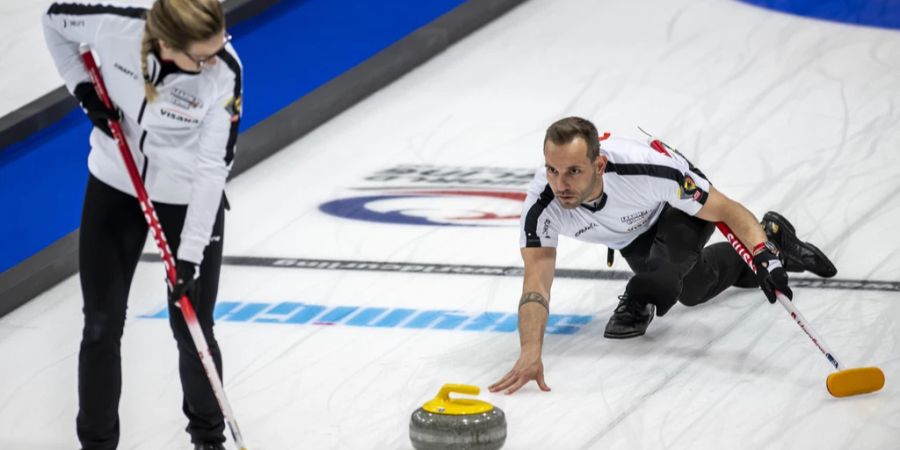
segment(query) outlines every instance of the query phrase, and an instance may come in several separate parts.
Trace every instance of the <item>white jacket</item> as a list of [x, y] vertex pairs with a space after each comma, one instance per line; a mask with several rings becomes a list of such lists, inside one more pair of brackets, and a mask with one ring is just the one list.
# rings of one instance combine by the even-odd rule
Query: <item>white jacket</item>
[[[122, 112], [122, 128], [151, 199], [163, 203], [188, 205], [177, 258], [199, 264], [208, 243], [232, 162], [240, 117], [242, 67], [234, 49], [229, 45], [217, 54], [217, 64], [205, 66], [200, 73], [160, 70], [166, 67], [151, 53], [148, 57], [148, 72], [159, 93], [154, 102], [147, 102], [141, 70], [140, 52], [146, 10], [142, 8], [66, 2], [52, 4], [43, 20], [45, 39], [56, 66], [71, 93], [79, 83], [90, 81], [79, 54], [79, 43], [85, 43], [93, 50], [112, 101]], [[123, 192], [136, 195], [115, 141], [95, 128], [90, 137], [91, 150], [88, 160], [89, 172], [103, 182]]]

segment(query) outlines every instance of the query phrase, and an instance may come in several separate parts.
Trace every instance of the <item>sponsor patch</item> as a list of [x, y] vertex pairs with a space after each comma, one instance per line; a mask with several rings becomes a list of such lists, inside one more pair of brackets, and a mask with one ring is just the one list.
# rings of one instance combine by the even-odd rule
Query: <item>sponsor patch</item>
[[199, 119], [192, 116], [184, 112], [172, 109], [173, 108], [160, 107], [160, 115], [164, 118], [172, 120], [178, 122], [186, 124], [199, 124]]
[[203, 103], [197, 96], [178, 88], [173, 88], [168, 94], [168, 100], [173, 104], [181, 108], [188, 109], [197, 109], [203, 107]]
[[597, 223], [590, 223], [590, 224], [578, 230], [575, 234], [576, 238], [580, 236], [584, 233], [593, 229], [597, 227]]
[[116, 69], [132, 78], [132, 79], [137, 80], [139, 79], [136, 73], [117, 62], [114, 62], [113, 65]]
[[84, 27], [85, 25], [85, 20], [83, 19], [64, 19], [63, 24], [63, 28], [77, 28]]

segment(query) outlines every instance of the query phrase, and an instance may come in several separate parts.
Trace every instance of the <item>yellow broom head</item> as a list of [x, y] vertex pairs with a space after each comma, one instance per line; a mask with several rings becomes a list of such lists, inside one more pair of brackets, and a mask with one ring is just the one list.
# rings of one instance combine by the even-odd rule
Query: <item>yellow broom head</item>
[[826, 385], [830, 394], [836, 397], [844, 397], [874, 392], [880, 390], [884, 385], [885, 377], [881, 369], [874, 367], [863, 367], [861, 368], [853, 368], [834, 372], [829, 375], [826, 381]]

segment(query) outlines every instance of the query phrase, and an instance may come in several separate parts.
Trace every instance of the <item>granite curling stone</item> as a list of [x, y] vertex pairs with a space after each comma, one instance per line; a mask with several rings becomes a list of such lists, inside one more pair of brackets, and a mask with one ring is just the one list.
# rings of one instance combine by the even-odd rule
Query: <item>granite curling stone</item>
[[504, 411], [486, 402], [473, 399], [450, 399], [449, 394], [453, 392], [471, 395], [477, 395], [481, 390], [476, 386], [453, 384], [445, 384], [434, 399], [426, 403], [412, 414], [410, 424], [410, 438], [415, 450], [496, 450], [501, 448], [505, 442], [507, 434], [507, 426]]

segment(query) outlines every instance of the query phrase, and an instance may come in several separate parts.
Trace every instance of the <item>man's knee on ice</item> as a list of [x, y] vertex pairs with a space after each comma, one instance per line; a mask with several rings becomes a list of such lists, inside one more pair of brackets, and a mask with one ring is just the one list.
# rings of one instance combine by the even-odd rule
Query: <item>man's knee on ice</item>
[[656, 305], [656, 315], [661, 318], [675, 303], [681, 289], [681, 281], [674, 272], [664, 270], [637, 274], [629, 280], [626, 290], [630, 296], [636, 300]]

